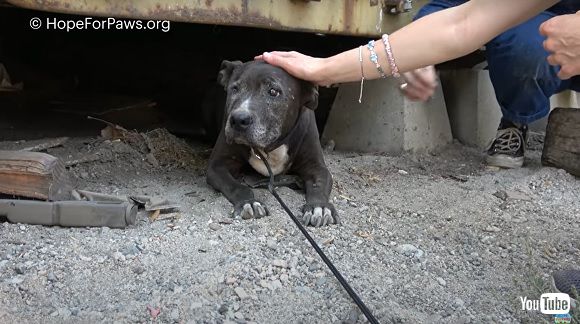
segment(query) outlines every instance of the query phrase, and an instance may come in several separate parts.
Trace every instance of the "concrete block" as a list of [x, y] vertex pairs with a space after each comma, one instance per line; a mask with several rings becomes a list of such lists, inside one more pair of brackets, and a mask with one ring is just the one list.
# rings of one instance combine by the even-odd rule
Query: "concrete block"
[[462, 70], [451, 70], [441, 71], [440, 76], [453, 136], [461, 142], [466, 145], [482, 148], [486, 147], [495, 136], [502, 115], [500, 107], [496, 99], [494, 90], [489, 77], [489, 72], [486, 70], [482, 70], [460, 69]]
[[404, 97], [400, 91], [398, 81], [391, 79], [382, 80], [365, 81], [363, 99], [362, 103], [358, 104], [359, 89], [360, 83], [344, 84], [340, 86], [322, 135], [322, 143], [334, 140], [336, 149], [343, 151], [400, 153], [404, 151], [419, 151], [430, 150], [452, 142], [451, 130], [442, 93], [439, 88], [433, 99], [426, 103], [420, 103], [412, 102]]

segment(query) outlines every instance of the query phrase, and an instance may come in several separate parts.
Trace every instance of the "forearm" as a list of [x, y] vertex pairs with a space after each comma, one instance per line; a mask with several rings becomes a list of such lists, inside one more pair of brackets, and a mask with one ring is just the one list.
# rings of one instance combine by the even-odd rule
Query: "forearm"
[[[498, 0], [471, 0], [463, 5], [440, 11], [420, 19], [395, 32], [389, 37], [394, 58], [401, 73], [418, 68], [439, 63], [465, 55], [479, 48], [500, 33], [515, 25], [528, 19], [557, 2], [553, 0], [512, 0], [508, 1]], [[320, 72], [320, 78], [319, 83], [325, 85], [336, 83], [357, 81], [361, 79], [361, 71], [358, 48], [325, 59]], [[380, 77], [374, 63], [369, 60], [370, 53], [367, 47], [363, 45], [362, 52], [364, 77], [368, 79], [374, 79]], [[390, 75], [391, 71], [383, 44], [381, 40], [376, 40], [375, 50], [379, 58], [379, 62], [386, 75]]]

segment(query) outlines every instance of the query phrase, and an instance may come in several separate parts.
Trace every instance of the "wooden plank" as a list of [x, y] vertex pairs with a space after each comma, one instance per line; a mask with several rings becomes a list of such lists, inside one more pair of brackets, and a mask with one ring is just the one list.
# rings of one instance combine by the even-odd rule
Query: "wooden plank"
[[547, 127], [542, 157], [542, 164], [548, 166], [560, 168], [565, 170], [573, 175], [580, 176], [580, 109], [568, 108], [556, 108], [550, 114]]
[[20, 151], [0, 151], [0, 193], [12, 195], [53, 201], [62, 200], [67, 200], [71, 198], [72, 187], [67, 173], [64, 164], [57, 158], [48, 154], [43, 153]]

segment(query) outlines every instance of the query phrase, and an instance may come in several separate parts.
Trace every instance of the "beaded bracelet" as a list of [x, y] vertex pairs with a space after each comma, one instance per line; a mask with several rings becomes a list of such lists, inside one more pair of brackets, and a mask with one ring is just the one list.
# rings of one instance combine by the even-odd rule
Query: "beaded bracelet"
[[391, 70], [391, 74], [393, 77], [398, 78], [401, 76], [395, 60], [389, 40], [389, 38], [387, 34], [383, 34], [382, 36], [382, 40], [384, 44], [389, 64], [390, 64]]
[[379, 73], [381, 78], [386, 78], [386, 76], [382, 68], [379, 63], [378, 59], [378, 55], [376, 53], [374, 49], [375, 44], [374, 40], [371, 40], [367, 45], [368, 49], [369, 47], [370, 55], [370, 59], [375, 65]]

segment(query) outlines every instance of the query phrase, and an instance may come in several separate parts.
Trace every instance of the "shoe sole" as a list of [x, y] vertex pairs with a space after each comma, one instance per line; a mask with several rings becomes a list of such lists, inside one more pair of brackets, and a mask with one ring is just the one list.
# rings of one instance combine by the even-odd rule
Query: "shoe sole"
[[524, 157], [512, 157], [504, 155], [488, 155], [486, 158], [486, 163], [491, 166], [495, 166], [497, 167], [510, 169], [522, 167], [524, 162]]
[[[553, 277], [550, 277], [551, 280], [550, 281], [551, 290], [552, 292], [563, 293], [556, 287], [555, 282]], [[571, 305], [571, 309], [575, 309], [579, 304], [578, 302], [573, 296], [569, 295], [570, 297]]]

